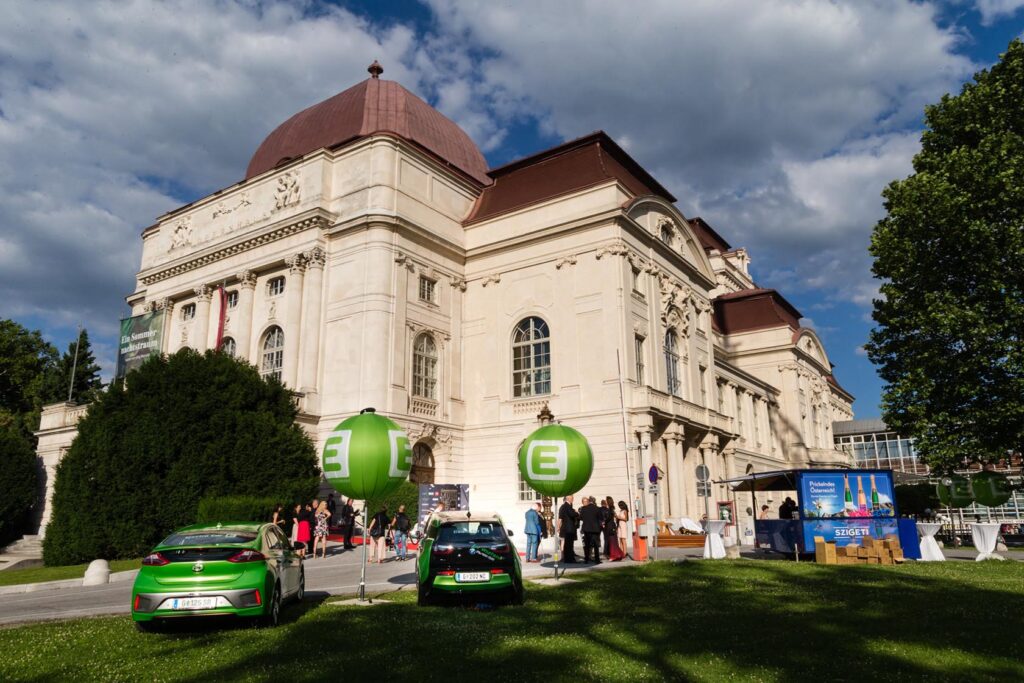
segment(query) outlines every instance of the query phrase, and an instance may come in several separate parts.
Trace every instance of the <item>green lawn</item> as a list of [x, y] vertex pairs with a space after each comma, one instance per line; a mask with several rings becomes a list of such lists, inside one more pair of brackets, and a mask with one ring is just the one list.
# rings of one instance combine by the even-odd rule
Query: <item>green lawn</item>
[[[76, 565], [5, 570], [0, 572], [0, 586], [69, 579], [79, 578], [83, 577], [88, 564]], [[115, 560], [110, 562], [110, 567], [112, 572], [136, 569], [140, 567], [141, 559], [132, 559], [128, 560]]]
[[1017, 562], [914, 564], [897, 567], [819, 566], [809, 563], [740, 560], [656, 565], [586, 574], [573, 584], [555, 588], [530, 587], [525, 607], [478, 611], [456, 608], [416, 608], [411, 591], [386, 596], [395, 603], [373, 607], [341, 607], [311, 602], [285, 611], [286, 624], [275, 630], [197, 627], [168, 634], [136, 634], [127, 616], [34, 625], [0, 630], [0, 680], [264, 680], [515, 681], [764, 680], [768, 681], [969, 680], [1024, 680], [1024, 661], [1020, 656], [1021, 616], [1024, 612], [1024, 568]]

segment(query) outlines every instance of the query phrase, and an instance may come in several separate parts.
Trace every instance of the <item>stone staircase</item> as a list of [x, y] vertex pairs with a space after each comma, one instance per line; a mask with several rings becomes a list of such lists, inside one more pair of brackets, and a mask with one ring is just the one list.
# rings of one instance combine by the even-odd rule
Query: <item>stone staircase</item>
[[37, 535], [26, 535], [0, 551], [0, 571], [16, 567], [23, 568], [43, 566], [42, 554], [43, 556], [42, 539]]

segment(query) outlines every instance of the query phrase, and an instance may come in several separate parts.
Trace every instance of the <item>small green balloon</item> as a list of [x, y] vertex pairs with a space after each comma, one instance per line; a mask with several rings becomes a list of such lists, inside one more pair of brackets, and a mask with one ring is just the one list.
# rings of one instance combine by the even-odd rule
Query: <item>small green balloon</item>
[[1008, 479], [1004, 474], [988, 471], [984, 471], [972, 476], [971, 481], [971, 488], [975, 500], [982, 505], [989, 507], [996, 507], [1004, 504], [1010, 499], [1012, 492]]
[[973, 501], [969, 483], [967, 479], [959, 475], [952, 475], [947, 477], [943, 477], [936, 486], [936, 490], [940, 501], [944, 505], [956, 508], [961, 508], [969, 506]]
[[408, 437], [394, 421], [368, 410], [345, 420], [338, 425], [327, 439], [322, 453], [322, 466], [327, 482], [343, 496], [361, 500], [376, 499], [388, 494], [408, 478], [412, 465], [412, 453]]
[[563, 497], [578, 492], [588, 483], [593, 471], [594, 464], [592, 451], [585, 437], [573, 428], [557, 424], [552, 424], [537, 429], [523, 442], [518, 455], [520, 473], [529, 486], [542, 495], [554, 497]]

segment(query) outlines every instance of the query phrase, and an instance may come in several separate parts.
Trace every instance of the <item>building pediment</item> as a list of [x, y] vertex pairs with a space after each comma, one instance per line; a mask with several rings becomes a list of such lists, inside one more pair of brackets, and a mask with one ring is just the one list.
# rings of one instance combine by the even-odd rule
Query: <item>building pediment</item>
[[660, 197], [654, 196], [645, 196], [633, 200], [626, 208], [627, 216], [638, 224], [653, 237], [675, 254], [680, 257], [694, 270], [706, 278], [709, 283], [715, 283], [715, 276], [713, 267], [690, 223], [673, 204]]
[[794, 332], [793, 337], [793, 341], [794, 345], [800, 354], [818, 365], [825, 374], [831, 374], [831, 366], [823, 345], [816, 333], [810, 329], [801, 327]]

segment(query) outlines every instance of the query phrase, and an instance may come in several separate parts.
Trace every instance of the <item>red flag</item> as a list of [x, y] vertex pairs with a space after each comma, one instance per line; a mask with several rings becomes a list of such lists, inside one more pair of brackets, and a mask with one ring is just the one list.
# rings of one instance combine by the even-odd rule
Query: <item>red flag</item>
[[218, 296], [220, 305], [218, 326], [217, 330], [215, 350], [220, 350], [223, 342], [224, 330], [226, 320], [227, 300], [227, 294], [223, 285], [218, 288]]

